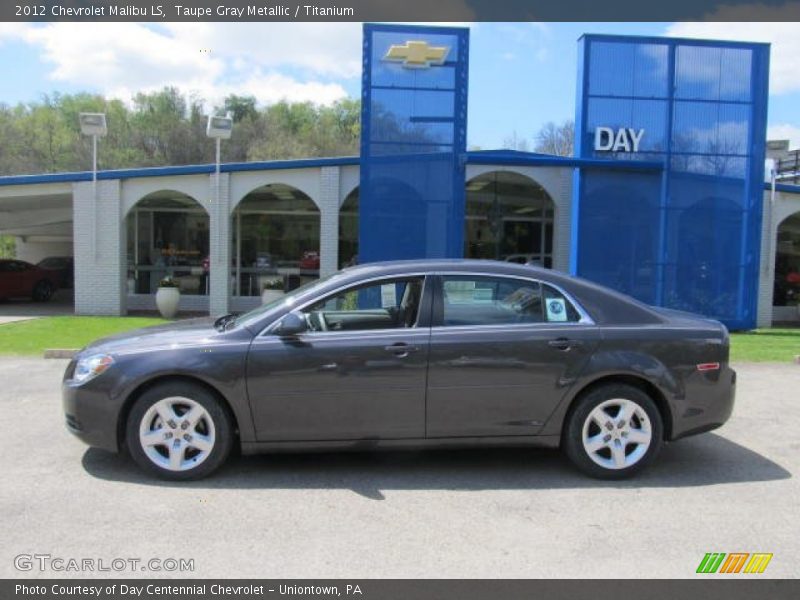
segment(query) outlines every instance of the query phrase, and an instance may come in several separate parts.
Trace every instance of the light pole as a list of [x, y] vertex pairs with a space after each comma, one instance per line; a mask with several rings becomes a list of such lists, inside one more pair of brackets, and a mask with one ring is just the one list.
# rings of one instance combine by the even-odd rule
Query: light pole
[[91, 243], [95, 250], [94, 256], [96, 261], [98, 253], [96, 246], [97, 206], [97, 141], [98, 137], [105, 136], [107, 132], [106, 115], [103, 113], [79, 113], [79, 123], [82, 134], [92, 138], [92, 195], [93, 195]]
[[[227, 216], [220, 205], [220, 194], [221, 140], [230, 138], [232, 133], [233, 119], [231, 113], [228, 113], [224, 116], [219, 116], [209, 115], [207, 123], [207, 128], [206, 132], [208, 137], [215, 139], [216, 143], [215, 194], [215, 209], [217, 213], [218, 219], [225, 219]], [[222, 239], [222, 227], [218, 225], [217, 230], [218, 241], [217, 248], [218, 262], [221, 262], [223, 256], [222, 245], [226, 241]], [[210, 277], [211, 264], [209, 265], [209, 281]]]
[[765, 161], [764, 181], [770, 186], [769, 212], [766, 216], [767, 222], [767, 229], [766, 250], [764, 259], [763, 270], [766, 275], [770, 272], [771, 264], [770, 264], [772, 248], [772, 225], [776, 194], [777, 174], [777, 160], [768, 157]]

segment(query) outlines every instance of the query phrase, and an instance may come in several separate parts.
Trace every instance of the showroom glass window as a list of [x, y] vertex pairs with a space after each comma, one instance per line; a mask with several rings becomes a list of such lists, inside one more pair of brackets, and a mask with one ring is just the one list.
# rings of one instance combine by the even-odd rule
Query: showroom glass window
[[235, 209], [232, 220], [232, 295], [237, 296], [262, 296], [265, 292], [277, 296], [302, 284], [319, 278], [320, 258], [320, 213], [316, 205], [310, 197], [296, 188], [282, 184], [269, 184], [253, 190], [244, 197]]
[[443, 325], [449, 326], [504, 325], [515, 324], [579, 322], [580, 315], [571, 303], [559, 292], [551, 286], [532, 281], [509, 278], [459, 276], [443, 277]]
[[552, 268], [553, 226], [555, 205], [548, 193], [536, 181], [517, 173], [501, 171], [493, 171], [474, 178], [467, 182], [464, 257], [469, 258], [501, 260], [521, 264], [530, 264], [548, 268]]
[[777, 234], [773, 302], [773, 306], [800, 306], [800, 212], [787, 218], [779, 224]]
[[208, 295], [209, 217], [205, 210], [193, 199], [177, 192], [164, 191], [151, 194], [143, 199], [132, 209], [127, 218], [127, 232], [128, 294], [152, 294], [156, 292], [160, 280], [168, 276], [175, 280], [182, 294], [193, 295]]

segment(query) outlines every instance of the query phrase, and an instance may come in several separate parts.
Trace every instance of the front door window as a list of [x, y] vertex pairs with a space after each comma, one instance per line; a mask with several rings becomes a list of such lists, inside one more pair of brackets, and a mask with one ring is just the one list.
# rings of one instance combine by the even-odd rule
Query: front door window
[[355, 287], [339, 292], [313, 305], [305, 310], [310, 330], [314, 332], [333, 331], [360, 331], [380, 329], [412, 328], [417, 323], [424, 278], [418, 278], [386, 280]]

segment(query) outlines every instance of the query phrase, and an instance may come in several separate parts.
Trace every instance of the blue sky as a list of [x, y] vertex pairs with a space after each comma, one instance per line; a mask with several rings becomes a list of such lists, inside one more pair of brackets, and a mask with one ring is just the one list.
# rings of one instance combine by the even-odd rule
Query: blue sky
[[[329, 103], [343, 96], [359, 97], [361, 24], [192, 23], [153, 25], [129, 23], [101, 24], [5, 24], [0, 24], [0, 101], [9, 104], [34, 100], [49, 92], [95, 91], [129, 100], [133, 92], [175, 85], [188, 92], [193, 91], [213, 104], [229, 93], [251, 93], [265, 104], [284, 98]], [[794, 148], [800, 145], [800, 24], [794, 23], [480, 23], [471, 25], [469, 120], [468, 144], [485, 148], [500, 147], [513, 133], [531, 142], [541, 125], [548, 121], [561, 122], [574, 116], [578, 37], [584, 33], [609, 33], [639, 35], [673, 35], [772, 42], [772, 66], [769, 114], [770, 137], [789, 137]]]

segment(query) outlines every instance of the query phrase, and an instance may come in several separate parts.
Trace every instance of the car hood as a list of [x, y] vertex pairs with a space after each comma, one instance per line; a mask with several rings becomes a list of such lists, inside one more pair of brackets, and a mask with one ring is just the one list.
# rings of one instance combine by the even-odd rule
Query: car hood
[[215, 317], [203, 317], [202, 318], [190, 319], [128, 331], [99, 339], [86, 346], [80, 353], [123, 353], [160, 348], [187, 346], [208, 343], [221, 334], [214, 326]]

